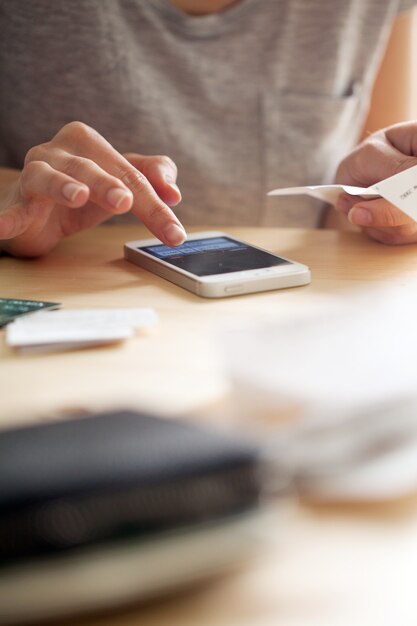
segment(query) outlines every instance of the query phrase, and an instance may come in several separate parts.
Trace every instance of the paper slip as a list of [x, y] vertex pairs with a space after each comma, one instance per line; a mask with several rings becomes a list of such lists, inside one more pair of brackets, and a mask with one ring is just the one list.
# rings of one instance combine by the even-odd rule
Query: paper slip
[[20, 318], [9, 324], [6, 330], [6, 341], [9, 346], [15, 347], [25, 352], [58, 351], [56, 350], [84, 347], [124, 340], [133, 336], [135, 330], [155, 326], [159, 320], [156, 312], [152, 309], [140, 308], [131, 308], [124, 309], [116, 308], [114, 309], [96, 309], [64, 310], [48, 312], [39, 312]]
[[337, 184], [282, 188], [274, 189], [268, 193], [269, 196], [292, 195], [298, 195], [305, 194], [316, 198], [331, 204], [335, 204], [340, 193], [344, 192], [351, 195], [360, 196], [370, 199], [371, 198], [381, 197], [392, 203], [404, 213], [417, 222], [417, 165], [406, 170], [366, 188]]

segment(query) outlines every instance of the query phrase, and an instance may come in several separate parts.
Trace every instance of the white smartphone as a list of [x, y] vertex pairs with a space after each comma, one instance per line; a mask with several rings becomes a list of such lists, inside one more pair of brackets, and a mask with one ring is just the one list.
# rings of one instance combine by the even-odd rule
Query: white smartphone
[[166, 246], [156, 239], [141, 240], [125, 243], [124, 254], [126, 259], [200, 296], [215, 298], [285, 288], [308, 284], [311, 280], [310, 270], [307, 266], [282, 257], [217, 231], [209, 231], [190, 234], [185, 243], [175, 248]]

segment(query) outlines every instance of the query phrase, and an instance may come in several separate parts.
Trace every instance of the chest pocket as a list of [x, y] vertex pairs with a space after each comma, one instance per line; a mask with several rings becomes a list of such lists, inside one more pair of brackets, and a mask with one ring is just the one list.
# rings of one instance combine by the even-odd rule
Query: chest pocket
[[[283, 186], [309, 185], [328, 183], [332, 181], [338, 162], [356, 143], [361, 132], [367, 107], [362, 101], [360, 85], [355, 84], [349, 95], [341, 97], [333, 97], [329, 95], [296, 93], [267, 93], [263, 105], [263, 123], [264, 127], [263, 144], [265, 183], [268, 189]], [[302, 196], [289, 198], [265, 198], [264, 219], [265, 223], [317, 226], [323, 210], [323, 204]]]

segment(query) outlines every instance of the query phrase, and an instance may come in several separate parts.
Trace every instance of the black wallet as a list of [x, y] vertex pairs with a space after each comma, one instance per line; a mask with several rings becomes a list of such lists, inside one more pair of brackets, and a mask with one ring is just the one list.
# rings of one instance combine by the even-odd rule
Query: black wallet
[[85, 417], [79, 417], [0, 432], [0, 566], [129, 537], [145, 537], [163, 531], [214, 521], [256, 507], [259, 501], [260, 485], [257, 448], [244, 440], [189, 422], [168, 419], [127, 411], [120, 411]]

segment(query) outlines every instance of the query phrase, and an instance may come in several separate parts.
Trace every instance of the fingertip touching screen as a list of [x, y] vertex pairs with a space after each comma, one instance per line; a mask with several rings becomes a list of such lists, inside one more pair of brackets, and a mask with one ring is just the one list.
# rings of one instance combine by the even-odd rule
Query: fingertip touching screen
[[221, 236], [190, 240], [175, 248], [171, 248], [161, 244], [138, 248], [147, 253], [172, 265], [199, 276], [204, 276], [236, 272], [255, 269], [259, 269], [282, 265], [288, 265], [292, 262], [265, 251], [228, 237]]

